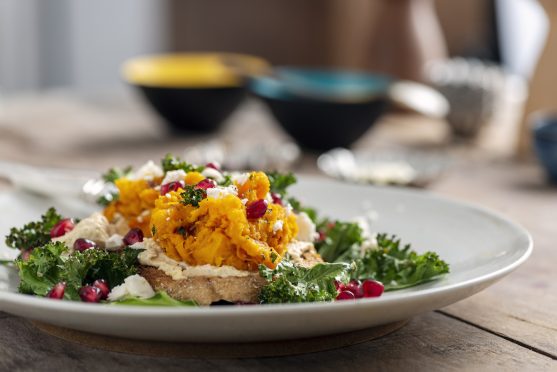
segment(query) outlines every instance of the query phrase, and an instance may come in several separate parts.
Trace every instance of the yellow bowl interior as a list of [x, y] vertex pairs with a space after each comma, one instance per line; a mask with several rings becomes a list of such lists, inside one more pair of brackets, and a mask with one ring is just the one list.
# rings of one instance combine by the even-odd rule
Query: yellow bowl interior
[[269, 64], [262, 59], [247, 55], [227, 53], [182, 53], [174, 54], [140, 57], [132, 59], [124, 63], [122, 72], [125, 79], [132, 84], [154, 87], [191, 88], [232, 87], [243, 85], [244, 77], [262, 74], [269, 68]]

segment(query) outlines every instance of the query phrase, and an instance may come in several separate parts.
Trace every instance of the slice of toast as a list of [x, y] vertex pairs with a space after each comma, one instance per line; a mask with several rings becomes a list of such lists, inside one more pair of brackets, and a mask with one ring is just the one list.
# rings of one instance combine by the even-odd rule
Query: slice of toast
[[[165, 291], [170, 296], [178, 300], [194, 300], [200, 305], [206, 305], [223, 300], [234, 303], [259, 303], [258, 298], [261, 288], [268, 282], [256, 272], [251, 272], [246, 276], [237, 277], [231, 276], [226, 277], [214, 276], [194, 276], [176, 280], [155, 267], [141, 265], [139, 269], [139, 274], [146, 278], [155, 291]], [[323, 260], [316, 252], [313, 244], [305, 242], [294, 242], [289, 245], [289, 252], [294, 263], [303, 266], [310, 267]]]

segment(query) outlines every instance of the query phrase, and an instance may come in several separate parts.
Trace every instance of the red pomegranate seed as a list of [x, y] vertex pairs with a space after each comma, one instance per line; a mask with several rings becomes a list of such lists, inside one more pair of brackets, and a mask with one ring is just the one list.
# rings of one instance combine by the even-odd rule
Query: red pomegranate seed
[[368, 279], [363, 282], [361, 286], [363, 291], [363, 296], [367, 298], [372, 297], [377, 297], [381, 296], [384, 291], [384, 285], [380, 282], [374, 280]]
[[346, 290], [347, 290], [353, 293], [356, 298], [360, 298], [364, 297], [363, 289], [359, 280], [351, 280], [346, 286]]
[[211, 179], [207, 178], [198, 183], [195, 187], [198, 189], [206, 190], [212, 188], [214, 188], [216, 185], [215, 181]]
[[48, 298], [55, 299], [63, 299], [65, 291], [66, 286], [66, 282], [61, 282], [54, 285], [51, 290], [47, 293], [46, 297]]
[[79, 295], [82, 301], [85, 302], [98, 303], [101, 299], [102, 294], [100, 289], [97, 287], [92, 286], [88, 285], [85, 285], [79, 289]]
[[326, 235], [325, 232], [321, 231], [319, 231], [318, 234], [319, 235], [317, 241], [321, 242], [325, 240], [326, 239]]
[[132, 229], [128, 231], [128, 233], [124, 236], [123, 240], [124, 244], [128, 246], [140, 242], [142, 242], [144, 238], [144, 235], [142, 230], [138, 228], [132, 228]]
[[342, 291], [346, 289], [344, 283], [340, 282], [340, 281], [335, 279], [334, 282], [335, 287], [338, 292]]
[[214, 169], [218, 171], [221, 171], [219, 166], [217, 164], [213, 162], [210, 162], [206, 164], [205, 167]]
[[248, 219], [257, 219], [263, 217], [267, 211], [268, 203], [267, 201], [263, 199], [259, 199], [259, 200], [254, 201], [246, 205], [246, 214]]
[[110, 289], [107, 283], [104, 279], [98, 279], [93, 283], [93, 287], [95, 287], [99, 289], [101, 293], [101, 298], [99, 299], [103, 300], [107, 299]]
[[352, 292], [345, 290], [343, 291], [342, 291], [337, 295], [336, 300], [354, 300], [355, 298], [354, 294]]
[[283, 204], [282, 200], [279, 194], [275, 193], [271, 193], [271, 197], [272, 199], [274, 204], [277, 204], [282, 206]]
[[165, 195], [170, 192], [172, 191], [176, 191], [181, 188], [184, 188], [184, 183], [181, 181], [174, 181], [163, 185], [161, 185], [161, 187], [160, 191], [161, 195]]
[[64, 235], [73, 229], [75, 226], [74, 222], [70, 219], [63, 219], [58, 222], [58, 223], [54, 225], [50, 232], [51, 239], [52, 238], [54, 238], [59, 237]]
[[74, 250], [81, 252], [82, 252], [88, 249], [95, 248], [97, 247], [97, 244], [93, 241], [88, 239], [80, 238], [76, 239], [73, 246]]
[[24, 250], [20, 253], [20, 256], [23, 262], [28, 261], [33, 250], [33, 248]]

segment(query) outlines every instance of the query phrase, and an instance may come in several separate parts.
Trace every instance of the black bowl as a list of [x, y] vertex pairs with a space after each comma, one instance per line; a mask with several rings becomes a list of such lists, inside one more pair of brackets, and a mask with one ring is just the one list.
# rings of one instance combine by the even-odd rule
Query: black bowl
[[350, 103], [321, 101], [298, 99], [294, 100], [258, 95], [268, 106], [274, 116], [287, 133], [291, 135], [302, 147], [313, 150], [324, 151], [339, 147], [348, 147], [370, 129], [374, 123], [385, 111], [387, 107], [387, 99], [379, 98], [366, 102]]
[[168, 88], [137, 86], [147, 100], [161, 117], [163, 117], [173, 131], [178, 133], [191, 131], [200, 132], [209, 132], [217, 130], [227, 117], [236, 109], [246, 96], [246, 87], [196, 88]]
[[250, 91], [265, 102], [280, 125], [302, 146], [309, 149], [322, 151], [338, 147], [347, 147], [362, 136], [386, 110], [388, 103], [387, 97], [391, 79], [382, 75], [348, 71], [288, 68], [274, 68], [272, 75], [254, 77], [249, 84]]
[[192, 52], [141, 57], [128, 60], [123, 67], [123, 73], [125, 80], [140, 91], [158, 114], [163, 118], [174, 132], [209, 132], [218, 129], [222, 123], [238, 106], [246, 96], [246, 77], [260, 73], [269, 67], [266, 61], [246, 55], [227, 53], [200, 53]]

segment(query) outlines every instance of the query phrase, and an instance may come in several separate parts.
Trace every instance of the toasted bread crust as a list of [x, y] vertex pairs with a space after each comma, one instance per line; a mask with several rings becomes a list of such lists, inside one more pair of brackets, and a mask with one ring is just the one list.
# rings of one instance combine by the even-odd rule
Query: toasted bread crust
[[262, 287], [266, 284], [266, 280], [261, 277], [258, 272], [251, 273], [247, 276], [239, 277], [211, 277], [203, 276], [191, 277], [179, 280], [174, 280], [162, 271], [154, 267], [148, 266], [139, 266], [139, 274], [146, 278], [155, 291], [165, 291], [172, 297], [179, 300], [194, 300], [200, 305], [209, 305], [214, 302], [222, 300], [232, 302], [236, 302], [257, 303], [259, 294]]

